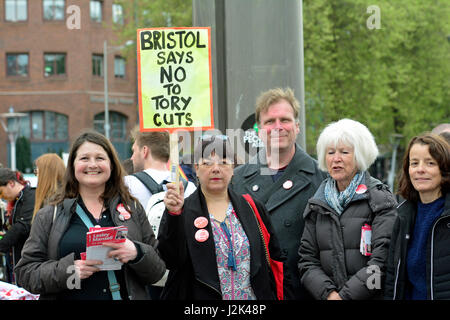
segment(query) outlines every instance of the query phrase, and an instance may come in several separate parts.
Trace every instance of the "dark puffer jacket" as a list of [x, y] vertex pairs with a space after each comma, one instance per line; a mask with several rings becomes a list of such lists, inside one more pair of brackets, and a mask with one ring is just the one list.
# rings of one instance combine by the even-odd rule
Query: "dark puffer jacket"
[[[386, 186], [365, 172], [365, 185], [369, 187], [366, 192], [354, 195], [350, 203], [340, 216], [328, 206], [324, 196], [325, 181], [321, 184], [314, 197], [310, 199], [304, 213], [305, 227], [299, 250], [300, 260], [298, 265], [302, 284], [315, 298], [325, 300], [332, 291], [337, 291], [343, 300], [357, 300], [381, 297], [381, 288], [382, 280], [381, 276], [384, 272], [392, 229], [396, 216], [396, 200]], [[372, 254], [364, 257], [360, 252], [361, 230], [366, 223], [372, 227]], [[377, 266], [368, 268], [371, 264]], [[374, 273], [378, 270], [382, 273]]]
[[[448, 262], [450, 258], [450, 193], [446, 193], [445, 199], [444, 211], [438, 219], [434, 222], [428, 235], [426, 252], [427, 266], [427, 291], [428, 299], [433, 300], [446, 300], [450, 299], [450, 265]], [[417, 203], [404, 200], [398, 207], [398, 216], [393, 229], [392, 238], [387, 265], [386, 275], [385, 298], [389, 300], [404, 300], [409, 283], [407, 279], [406, 261], [409, 241], [414, 231], [415, 219], [417, 212]]]

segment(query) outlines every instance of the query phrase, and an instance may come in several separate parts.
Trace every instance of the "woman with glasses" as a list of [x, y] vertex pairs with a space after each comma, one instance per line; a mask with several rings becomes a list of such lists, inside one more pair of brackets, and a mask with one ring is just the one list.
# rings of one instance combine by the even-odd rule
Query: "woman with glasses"
[[35, 162], [36, 166], [33, 173], [38, 177], [38, 181], [36, 191], [36, 197], [34, 206], [33, 219], [39, 209], [48, 204], [54, 199], [62, 186], [65, 170], [65, 165], [62, 159], [56, 153], [51, 153], [45, 154], [37, 158]]
[[0, 234], [4, 237], [0, 241], [0, 252], [6, 253], [6, 257], [8, 270], [8, 282], [15, 282], [12, 273], [12, 269], [20, 259], [21, 255], [21, 251], [30, 232], [32, 218], [35, 199], [35, 190], [30, 187], [27, 181], [25, 181], [22, 175], [19, 171], [15, 171], [8, 168], [0, 168], [0, 198], [7, 201], [6, 224], [6, 232]]
[[[268, 264], [259, 226], [254, 212], [246, 199], [232, 191], [229, 186], [233, 173], [235, 158], [230, 142], [225, 136], [203, 136], [197, 144], [194, 151], [195, 168], [199, 182], [198, 188], [189, 198], [183, 199], [183, 187], [180, 183], [178, 194], [174, 184], [170, 184], [164, 200], [166, 207], [161, 223], [158, 237], [159, 243], [158, 248], [170, 272], [161, 299], [183, 300], [187, 299], [202, 300], [215, 299], [234, 300], [277, 299], [273, 275]], [[280, 249], [264, 207], [256, 201], [256, 207], [270, 233], [269, 254], [275, 260], [282, 260]]]

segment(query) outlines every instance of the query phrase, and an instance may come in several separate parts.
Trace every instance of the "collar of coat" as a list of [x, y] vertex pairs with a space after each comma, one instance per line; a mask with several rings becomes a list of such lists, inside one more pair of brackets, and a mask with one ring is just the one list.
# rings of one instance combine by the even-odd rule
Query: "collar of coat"
[[[315, 164], [315, 160], [308, 155], [298, 144], [295, 144], [295, 153], [292, 159], [284, 171], [290, 173], [288, 174], [293, 174], [298, 171], [304, 171], [308, 173], [312, 174], [316, 172]], [[243, 173], [244, 177], [248, 177], [260, 171], [262, 166], [263, 167], [267, 168], [266, 157], [265, 148], [259, 151], [257, 155], [248, 162], [252, 165], [248, 165]], [[259, 160], [263, 159], [264, 163]]]
[[[417, 212], [417, 204], [418, 203], [404, 199], [400, 202], [397, 207], [398, 215], [405, 218], [409, 219], [409, 225], [411, 229], [414, 225]], [[447, 193], [445, 196], [444, 210], [442, 214], [441, 213], [441, 217], [449, 215], [450, 217], [450, 193]], [[408, 231], [412, 232], [412, 229]]]
[[[390, 191], [389, 191], [387, 186], [377, 179], [370, 176], [369, 172], [365, 171], [364, 183], [367, 187], [367, 191], [363, 193], [359, 194], [356, 193], [347, 207], [349, 207], [353, 202], [360, 201], [368, 201], [370, 207], [373, 212], [378, 212], [385, 209], [394, 208], [396, 205], [396, 200]], [[335, 212], [327, 203], [325, 199], [324, 191], [327, 180], [332, 178], [329, 175], [321, 184], [313, 197], [309, 199], [308, 204], [304, 213], [305, 218], [312, 212], [312, 206], [316, 205], [325, 209], [328, 211]]]
[[[65, 198], [63, 202], [63, 206], [64, 214], [68, 216], [71, 216], [75, 211], [75, 207], [77, 200], [77, 198]], [[119, 203], [120, 199], [120, 197], [116, 196], [118, 197], [114, 197], [108, 201], [107, 208], [110, 208], [110, 212], [111, 216], [116, 223], [117, 221], [119, 213], [116, 209], [116, 208]]]
[[[206, 201], [201, 190], [200, 185], [195, 192], [188, 198], [187, 198], [183, 209], [184, 225], [187, 243], [192, 261], [195, 279], [213, 288], [221, 295], [221, 292], [215, 250], [215, 245], [210, 217], [208, 211]], [[255, 216], [249, 204], [243, 197], [238, 195], [228, 188], [228, 194], [236, 214], [248, 238], [251, 250], [250, 275], [251, 279], [258, 272], [261, 266], [262, 249], [261, 244], [261, 238]], [[209, 223], [205, 228], [209, 233], [209, 238], [204, 242], [196, 242], [195, 235], [198, 229], [194, 225], [194, 220], [199, 217], [203, 217], [207, 218]]]

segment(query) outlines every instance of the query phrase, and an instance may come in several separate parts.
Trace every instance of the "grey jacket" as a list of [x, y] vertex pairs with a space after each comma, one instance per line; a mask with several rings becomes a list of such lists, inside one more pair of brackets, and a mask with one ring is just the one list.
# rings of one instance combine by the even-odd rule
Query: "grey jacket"
[[[396, 217], [396, 200], [386, 186], [366, 172], [365, 185], [369, 188], [365, 193], [359, 194], [355, 193], [350, 203], [340, 216], [327, 205], [324, 195], [325, 180], [320, 186], [313, 198], [309, 200], [308, 205], [304, 213], [305, 227], [299, 250], [300, 259], [298, 265], [302, 283], [309, 292], [317, 299], [325, 300], [332, 291], [336, 290], [344, 300], [357, 300], [381, 297], [381, 286], [387, 258], [391, 233]], [[372, 227], [372, 254], [364, 257], [360, 252], [361, 230], [366, 223]]]
[[[25, 243], [22, 253], [22, 257], [15, 269], [18, 284], [30, 292], [41, 295], [41, 299], [54, 299], [59, 292], [68, 289], [68, 278], [74, 273], [67, 271], [73, 270], [74, 260], [74, 254], [72, 253], [58, 260], [59, 243], [68, 226], [72, 216], [75, 212], [76, 199], [67, 199], [57, 205], [57, 211], [54, 218], [54, 206], [46, 206], [36, 214], [29, 237]], [[154, 283], [163, 277], [165, 270], [165, 264], [156, 251], [157, 241], [141, 205], [137, 204], [132, 213], [130, 219], [123, 221], [119, 220], [119, 214], [117, 210], [111, 209], [112, 219], [115, 225], [123, 225], [128, 227], [128, 238], [139, 245], [143, 254], [140, 260], [132, 264], [128, 263], [123, 266], [127, 290], [130, 300], [149, 299], [144, 285]], [[118, 197], [110, 202], [109, 208], [116, 208], [119, 201]]]
[[[289, 275], [292, 282], [293, 292], [296, 299], [303, 299], [310, 298], [307, 293], [300, 285], [300, 279], [297, 271], [298, 255], [298, 249], [303, 231], [304, 223], [302, 215], [308, 201], [314, 194], [326, 175], [323, 171], [319, 170], [317, 162], [296, 145], [296, 153], [282, 175], [274, 184], [271, 175], [264, 175], [264, 170], [268, 167], [260, 163], [256, 164], [246, 164], [235, 169], [232, 184], [233, 190], [240, 195], [248, 193], [253, 197], [263, 203], [269, 213], [272, 225], [278, 238], [283, 255], [287, 256], [288, 268]], [[265, 159], [265, 154], [258, 158]]]

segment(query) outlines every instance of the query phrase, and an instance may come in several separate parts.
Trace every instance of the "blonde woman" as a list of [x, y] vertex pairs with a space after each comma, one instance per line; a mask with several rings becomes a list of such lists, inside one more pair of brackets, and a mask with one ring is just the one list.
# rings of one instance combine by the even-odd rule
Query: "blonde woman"
[[33, 219], [38, 210], [52, 201], [59, 190], [61, 188], [65, 172], [65, 165], [62, 159], [56, 153], [50, 153], [39, 156], [35, 161], [36, 167], [34, 173], [38, 178], [38, 182], [35, 195], [35, 202], [33, 215]]

